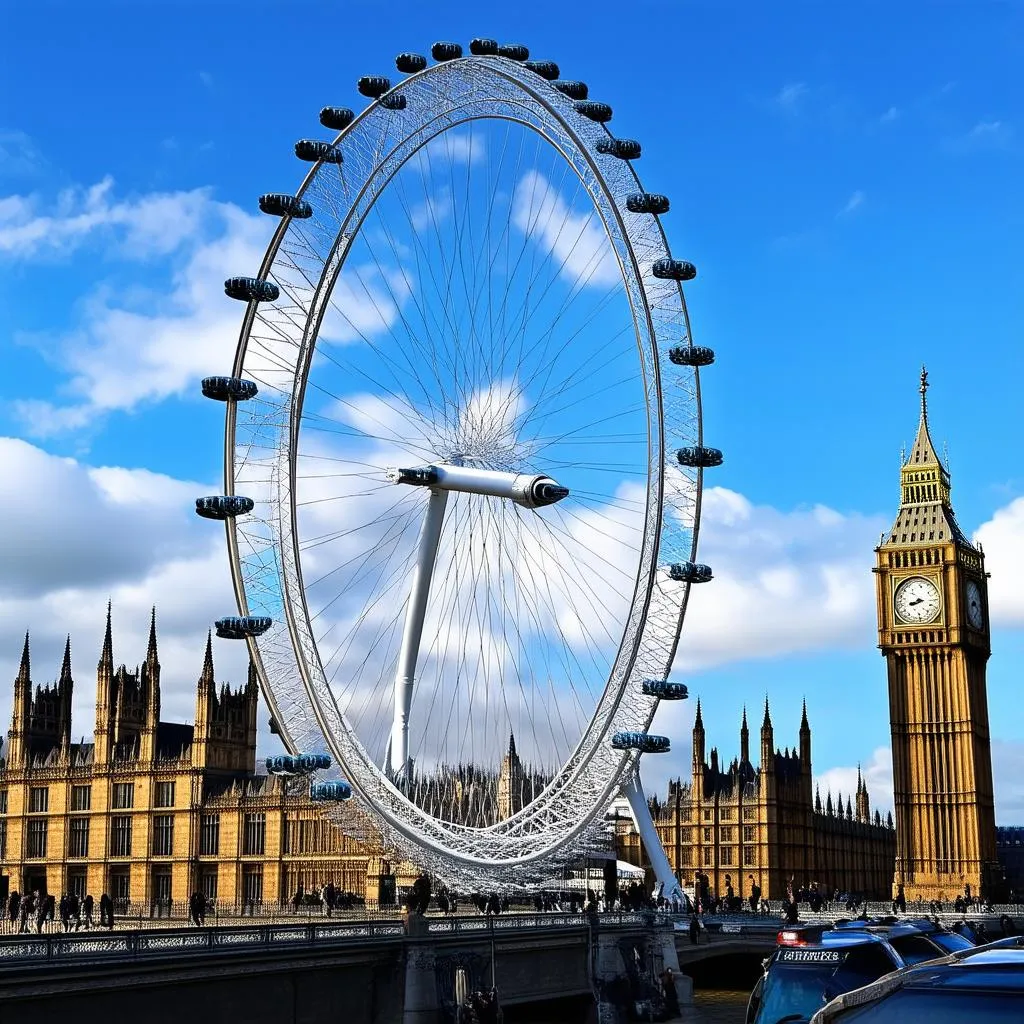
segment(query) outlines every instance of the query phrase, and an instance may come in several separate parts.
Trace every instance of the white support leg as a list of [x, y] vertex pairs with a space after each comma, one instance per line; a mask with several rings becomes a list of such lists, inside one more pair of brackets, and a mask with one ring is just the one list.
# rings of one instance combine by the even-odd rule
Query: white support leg
[[673, 872], [656, 830], [640, 780], [638, 768], [622, 789], [629, 803], [631, 815], [653, 869], [656, 878], [662, 888], [662, 896], [669, 900], [675, 895], [685, 902], [686, 898]]
[[408, 748], [409, 718], [417, 663], [425, 614], [447, 501], [448, 491], [440, 488], [431, 488], [424, 520], [419, 537], [416, 564], [414, 568], [405, 624], [394, 685], [394, 716], [389, 749], [389, 768], [394, 779], [404, 775], [408, 768]]

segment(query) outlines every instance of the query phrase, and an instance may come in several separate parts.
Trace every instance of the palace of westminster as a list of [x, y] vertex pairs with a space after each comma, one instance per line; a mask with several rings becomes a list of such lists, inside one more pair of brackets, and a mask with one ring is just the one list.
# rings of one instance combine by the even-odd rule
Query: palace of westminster
[[[982, 549], [965, 538], [952, 513], [949, 474], [935, 454], [927, 420], [927, 376], [922, 372], [920, 425], [901, 473], [901, 502], [895, 523], [876, 549], [878, 635], [888, 674], [894, 784], [894, 815], [873, 813], [863, 779], [852, 796], [822, 799], [812, 783], [810, 726], [805, 706], [794, 749], [778, 749], [766, 699], [755, 768], [744, 709], [738, 758], [725, 765], [714, 748], [707, 757], [700, 702], [696, 708], [691, 779], [670, 783], [666, 799], [651, 799], [655, 822], [670, 862], [685, 887], [703, 871], [713, 892], [724, 894], [728, 875], [737, 895], [746, 896], [751, 876], [767, 899], [780, 900], [790, 882], [886, 899], [901, 884], [908, 899], [951, 899], [969, 884], [974, 893], [994, 892], [1001, 875], [997, 854], [985, 671], [990, 651], [986, 576]], [[12, 723], [0, 765], [0, 897], [8, 890], [107, 894], [140, 907], [185, 900], [197, 888], [219, 904], [284, 903], [297, 891], [332, 883], [340, 890], [375, 900], [416, 869], [393, 861], [365, 831], [348, 833], [326, 820], [319, 805], [278, 778], [256, 773], [258, 690], [254, 669], [237, 691], [217, 683], [209, 640], [197, 686], [194, 725], [162, 722], [155, 612], [145, 660], [136, 671], [116, 666], [109, 606], [97, 673], [96, 716], [92, 743], [72, 743], [72, 672], [70, 639], [56, 683], [34, 685], [28, 636], [15, 682]], [[511, 743], [497, 780], [499, 814], [513, 813], [530, 784]], [[616, 823], [618, 856], [643, 864], [645, 854], [630, 821]]]

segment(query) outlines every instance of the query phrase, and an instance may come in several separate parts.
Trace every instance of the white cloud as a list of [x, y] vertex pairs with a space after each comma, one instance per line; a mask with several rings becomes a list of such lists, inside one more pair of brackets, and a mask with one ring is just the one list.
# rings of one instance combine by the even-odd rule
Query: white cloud
[[550, 182], [540, 172], [532, 171], [524, 175], [516, 187], [511, 215], [515, 226], [545, 248], [558, 263], [560, 274], [577, 287], [588, 285], [607, 286], [622, 280], [609, 240], [596, 211], [592, 207], [585, 213], [574, 212]]
[[994, 626], [1024, 627], [1024, 588], [1020, 585], [1024, 576], [1024, 497], [1020, 497], [995, 512], [992, 518], [977, 530], [973, 539], [982, 545], [986, 559], [986, 569], [992, 573], [988, 589], [991, 620]]
[[775, 657], [800, 651], [861, 647], [873, 636], [875, 611], [871, 551], [887, 521], [879, 516], [844, 515], [824, 506], [783, 511], [766, 506], [754, 506], [744, 495], [717, 486], [704, 491], [699, 559], [713, 567], [715, 581], [693, 589], [676, 668], [690, 670], [751, 658]]
[[974, 124], [971, 129], [958, 137], [948, 140], [946, 144], [948, 149], [956, 153], [966, 153], [978, 151], [1003, 149], [1011, 144], [1015, 134], [1012, 125], [999, 119], [983, 119]]
[[[107, 599], [113, 601], [115, 660], [133, 667], [144, 659], [151, 605], [157, 606], [165, 720], [192, 721], [195, 684], [201, 667], [206, 634], [215, 619], [235, 610], [222, 529], [194, 516], [193, 497], [211, 491], [208, 485], [178, 480], [146, 470], [117, 467], [90, 467], [74, 460], [52, 456], [20, 440], [3, 437], [0, 441], [0, 475], [19, 484], [16, 493], [5, 504], [4, 530], [0, 534], [0, 681], [0, 722], [9, 718], [10, 682], [16, 674], [25, 630], [31, 631], [33, 681], [39, 685], [57, 677], [65, 637], [71, 633], [74, 676], [74, 729], [76, 736], [91, 734], [95, 701], [95, 664], [100, 652]], [[219, 677], [237, 684], [245, 680], [245, 646], [220, 640], [215, 649]]]
[[837, 216], [841, 217], [850, 215], [862, 206], [866, 197], [863, 191], [858, 189], [852, 193], [842, 208], [838, 212]]
[[11, 195], [0, 200], [0, 255], [23, 259], [44, 255], [64, 257], [80, 245], [100, 240], [113, 241], [123, 255], [136, 258], [167, 255], [195, 236], [210, 208], [209, 189], [199, 189], [188, 192], [153, 193], [130, 199], [116, 200], [112, 197], [114, 183], [110, 176], [87, 188], [71, 188], [62, 192], [49, 210], [41, 210], [39, 197]]
[[884, 124], [890, 124], [899, 119], [901, 112], [896, 106], [890, 106], [879, 118], [879, 123]]

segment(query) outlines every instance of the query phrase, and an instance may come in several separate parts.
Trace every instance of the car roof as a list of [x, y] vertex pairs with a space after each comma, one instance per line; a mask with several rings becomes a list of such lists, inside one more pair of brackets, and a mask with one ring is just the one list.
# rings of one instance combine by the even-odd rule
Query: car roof
[[968, 989], [975, 991], [986, 988], [1002, 991], [1024, 992], [1024, 937], [1018, 936], [957, 952], [924, 964], [903, 968], [866, 986], [838, 996], [814, 1015], [810, 1024], [828, 1024], [840, 1011], [872, 1003], [900, 989]]

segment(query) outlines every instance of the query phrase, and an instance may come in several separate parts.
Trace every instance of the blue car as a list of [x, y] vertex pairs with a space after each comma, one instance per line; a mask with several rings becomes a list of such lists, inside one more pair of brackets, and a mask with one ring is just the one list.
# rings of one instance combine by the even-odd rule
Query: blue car
[[778, 948], [765, 962], [765, 970], [750, 996], [744, 1024], [806, 1024], [816, 1012], [838, 995], [866, 985], [905, 966], [905, 962], [883, 936], [852, 928], [794, 927], [778, 932]]

